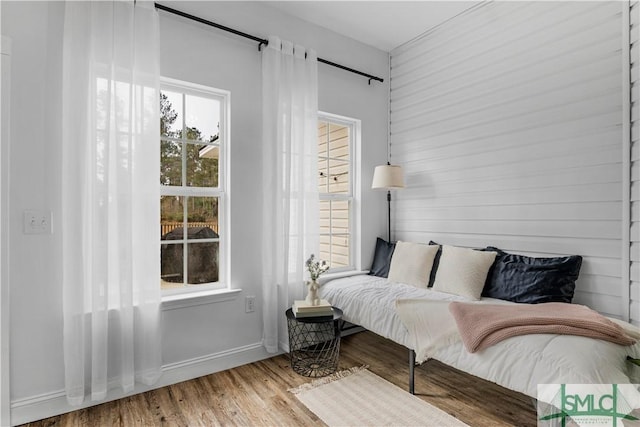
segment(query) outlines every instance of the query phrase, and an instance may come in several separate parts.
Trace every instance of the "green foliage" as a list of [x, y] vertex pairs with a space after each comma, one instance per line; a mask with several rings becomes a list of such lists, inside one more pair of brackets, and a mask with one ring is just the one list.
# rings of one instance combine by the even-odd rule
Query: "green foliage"
[[162, 136], [166, 136], [171, 137], [171, 133], [169, 130], [170, 125], [174, 123], [177, 118], [177, 113], [173, 109], [172, 105], [167, 96], [164, 93], [160, 93], [160, 111], [161, 115], [160, 120], [160, 131]]
[[[176, 141], [161, 141], [161, 161], [160, 180], [162, 185], [172, 186], [209, 187], [216, 187], [218, 183], [218, 159], [201, 157], [201, 150], [208, 145], [196, 143], [203, 140], [201, 131], [194, 127], [185, 127], [184, 134], [182, 129], [172, 130], [177, 119], [178, 115], [166, 95], [161, 93], [160, 102], [160, 127], [161, 135], [166, 138], [175, 139]], [[187, 209], [189, 222], [217, 222], [218, 211], [217, 198], [207, 197], [188, 197], [189, 203]], [[178, 222], [183, 222], [183, 197], [169, 196], [161, 196], [161, 221]], [[183, 155], [186, 161], [186, 182], [182, 183]], [[213, 135], [208, 142], [214, 142], [218, 139], [218, 135]], [[180, 141], [185, 139], [194, 143]]]
[[[218, 159], [200, 157], [201, 150], [208, 144], [198, 144], [203, 138], [200, 130], [194, 127], [185, 127], [183, 136], [183, 129], [171, 130], [178, 116], [169, 100], [165, 94], [161, 94], [160, 103], [160, 128], [162, 136], [173, 139], [185, 139], [194, 143], [167, 141], [161, 141], [161, 184], [166, 185], [178, 186], [183, 185], [197, 187], [216, 187], [218, 183]], [[183, 153], [186, 158], [186, 182], [182, 184]], [[219, 135], [213, 135], [208, 142], [218, 141]]]

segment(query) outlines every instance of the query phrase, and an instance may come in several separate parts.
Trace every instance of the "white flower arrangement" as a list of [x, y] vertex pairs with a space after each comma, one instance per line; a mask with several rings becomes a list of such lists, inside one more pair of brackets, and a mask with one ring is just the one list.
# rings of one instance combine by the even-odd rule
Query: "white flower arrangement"
[[326, 272], [330, 268], [327, 262], [323, 260], [315, 260], [315, 255], [311, 254], [309, 258], [305, 264], [309, 273], [311, 281], [316, 281], [322, 273]]

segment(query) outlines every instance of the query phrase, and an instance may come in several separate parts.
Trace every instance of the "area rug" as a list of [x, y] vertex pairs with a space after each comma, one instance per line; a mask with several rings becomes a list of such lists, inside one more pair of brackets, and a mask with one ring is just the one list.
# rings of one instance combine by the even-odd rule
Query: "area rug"
[[330, 427], [347, 426], [467, 426], [465, 423], [372, 373], [364, 367], [356, 367], [327, 377], [318, 379], [294, 389], [289, 390], [310, 410]]

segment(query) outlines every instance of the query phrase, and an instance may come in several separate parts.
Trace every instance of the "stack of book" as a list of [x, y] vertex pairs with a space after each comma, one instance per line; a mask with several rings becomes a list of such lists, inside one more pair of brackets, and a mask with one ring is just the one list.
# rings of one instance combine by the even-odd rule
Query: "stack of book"
[[308, 304], [305, 300], [295, 300], [293, 305], [292, 310], [294, 314], [297, 318], [308, 317], [333, 317], [333, 311], [331, 305], [328, 301], [324, 300], [320, 300], [320, 303], [317, 305], [312, 305]]

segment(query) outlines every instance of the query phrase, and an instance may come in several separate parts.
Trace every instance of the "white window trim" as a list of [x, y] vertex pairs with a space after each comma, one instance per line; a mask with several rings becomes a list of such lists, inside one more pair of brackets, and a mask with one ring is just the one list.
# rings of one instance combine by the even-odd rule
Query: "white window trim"
[[350, 224], [350, 265], [345, 267], [336, 268], [332, 268], [326, 273], [331, 275], [347, 272], [357, 271], [361, 269], [361, 194], [361, 171], [360, 167], [361, 159], [361, 120], [335, 114], [319, 111], [318, 114], [318, 121], [325, 121], [345, 126], [350, 129], [350, 145], [349, 149], [350, 161], [350, 167], [349, 171], [350, 179], [350, 196], [325, 194], [320, 196], [320, 200], [350, 200], [351, 209]]
[[182, 308], [215, 303], [234, 300], [241, 294], [242, 289], [226, 289], [207, 290], [184, 292], [179, 294], [165, 295], [162, 298], [162, 310], [164, 311]]
[[[181, 188], [181, 195], [190, 196], [218, 196], [218, 226], [223, 232], [219, 234], [219, 275], [217, 283], [211, 284], [186, 285], [181, 288], [162, 290], [162, 300], [163, 310], [235, 299], [241, 289], [231, 289], [230, 282], [230, 215], [229, 174], [230, 158], [229, 154], [230, 134], [230, 99], [231, 95], [229, 91], [169, 78], [161, 77], [160, 82], [161, 90], [165, 90], [205, 97], [215, 96], [220, 98], [220, 131], [218, 140], [219, 152], [219, 176], [218, 187], [209, 189], [197, 188]], [[174, 194], [171, 187], [161, 185], [161, 195]]]

